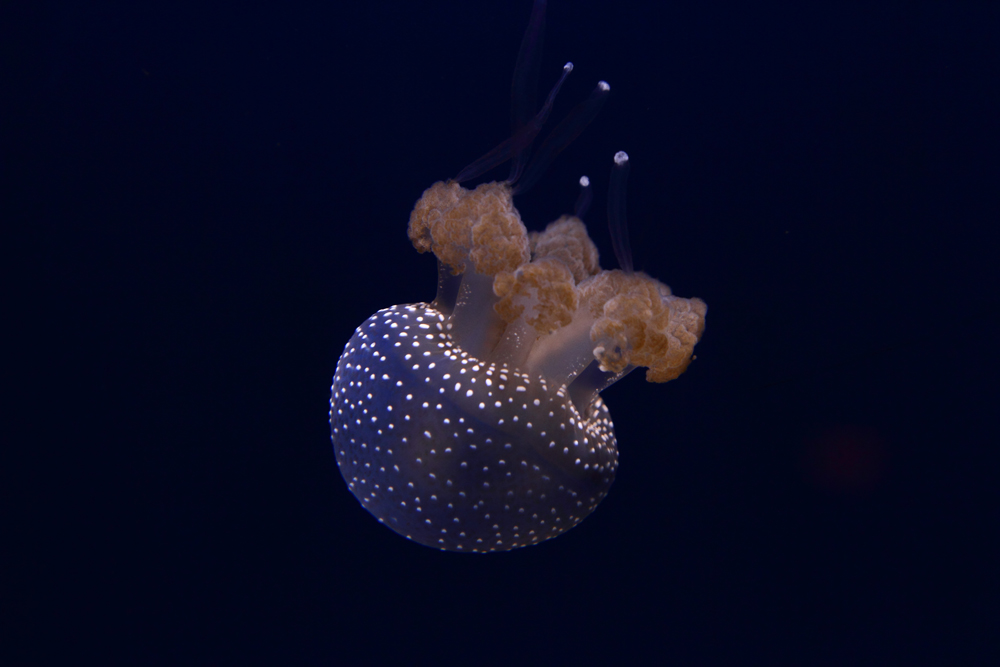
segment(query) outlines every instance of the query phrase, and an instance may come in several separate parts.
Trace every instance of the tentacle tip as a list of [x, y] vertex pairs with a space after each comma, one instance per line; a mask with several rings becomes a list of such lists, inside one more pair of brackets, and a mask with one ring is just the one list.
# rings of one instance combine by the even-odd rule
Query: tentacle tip
[[625, 166], [628, 162], [629, 158], [628, 154], [624, 151], [618, 151], [614, 156], [614, 162], [616, 166], [621, 167]]
[[597, 86], [599, 90], [606, 92], [610, 91], [610, 85], [605, 81], [602, 80], [598, 82]]
[[585, 188], [590, 186], [590, 180], [588, 176], [584, 175], [579, 178], [579, 183], [581, 187]]
[[571, 62], [567, 62], [563, 67], [564, 72], [568, 73], [574, 70], [574, 64]]

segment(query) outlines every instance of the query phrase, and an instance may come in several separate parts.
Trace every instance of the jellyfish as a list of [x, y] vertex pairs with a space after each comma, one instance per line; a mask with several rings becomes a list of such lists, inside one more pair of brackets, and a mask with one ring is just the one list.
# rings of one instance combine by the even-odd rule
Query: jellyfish
[[[609, 186], [608, 218], [618, 269], [601, 270], [598, 252], [582, 220], [590, 199], [589, 179], [584, 177], [574, 215], [563, 216], [540, 231], [528, 232], [512, 199], [536, 183], [547, 165], [594, 118], [610, 88], [604, 81], [553, 130], [532, 157], [531, 147], [572, 64], [568, 64], [540, 110], [534, 111], [532, 96], [544, 19], [545, 0], [536, 0], [514, 71], [512, 136], [450, 180], [435, 183], [422, 194], [410, 216], [407, 234], [418, 252], [435, 254], [439, 270], [435, 300], [394, 306], [378, 311], [358, 327], [340, 357], [333, 380], [329, 413], [333, 446], [339, 469], [351, 492], [378, 521], [417, 543], [447, 551], [481, 553], [505, 551], [537, 544], [566, 532], [592, 513], [609, 491], [619, 464], [612, 418], [599, 393], [637, 367], [646, 367], [646, 380], [662, 383], [676, 378], [687, 369], [704, 328], [705, 302], [674, 296], [666, 285], [633, 268], [626, 226], [625, 189], [629, 160], [625, 152], [616, 153]], [[466, 189], [462, 184], [510, 160], [509, 179]]]

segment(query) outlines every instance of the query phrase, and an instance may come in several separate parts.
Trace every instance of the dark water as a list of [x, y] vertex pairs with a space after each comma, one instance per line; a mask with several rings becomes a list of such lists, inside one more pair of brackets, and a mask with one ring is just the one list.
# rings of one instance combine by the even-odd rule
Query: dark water
[[530, 2], [39, 3], [21, 11], [25, 28], [5, 43], [11, 78], [3, 103], [3, 213], [8, 239], [8, 439], [11, 551], [4, 597], [9, 664], [40, 664], [87, 656], [136, 664], [764, 664], [987, 664], [996, 646], [996, 292], [1000, 9], [978, 2], [550, 3], [541, 81], [550, 86], [566, 59], [576, 63], [552, 114], [557, 121], [602, 78], [613, 87], [601, 116], [517, 205], [535, 230], [573, 207], [578, 176], [589, 174], [597, 189], [589, 224], [607, 265], [613, 256], [603, 213], [612, 154], [626, 149], [631, 157], [628, 208], [636, 266], [709, 305], [706, 332], [688, 373], [668, 385], [647, 385], [637, 372], [605, 392], [622, 452], [617, 480], [600, 508], [572, 532], [539, 546], [489, 557], [442, 553], [405, 541], [370, 518], [341, 481], [329, 442], [328, 392], [337, 357], [356, 326], [381, 307], [433, 298], [434, 261], [415, 252], [404, 234], [409, 210], [425, 187], [453, 175], [509, 132], [510, 78]]

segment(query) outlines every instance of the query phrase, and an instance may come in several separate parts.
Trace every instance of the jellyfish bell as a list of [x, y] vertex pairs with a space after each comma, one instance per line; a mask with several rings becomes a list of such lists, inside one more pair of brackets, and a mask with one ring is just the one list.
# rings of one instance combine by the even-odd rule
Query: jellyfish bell
[[[539, 113], [531, 117], [516, 91], [527, 89], [517, 78], [532, 75], [546, 2], [537, 0], [515, 71], [515, 114], [511, 138], [461, 172], [464, 181], [511, 160], [511, 178], [466, 189], [456, 179], [435, 183], [422, 194], [409, 217], [408, 235], [416, 250], [437, 257], [439, 286], [433, 302], [400, 305], [378, 311], [357, 329], [340, 358], [333, 381], [330, 411], [332, 440], [339, 468], [352, 493], [379, 521], [416, 542], [448, 551], [477, 552], [505, 551], [538, 543], [564, 533], [592, 512], [608, 492], [619, 463], [612, 418], [599, 392], [637, 367], [645, 366], [647, 381], [666, 382], [685, 372], [704, 327], [705, 302], [674, 296], [666, 285], [632, 268], [623, 203], [628, 155], [617, 153], [610, 186], [608, 218], [619, 269], [601, 270], [597, 250], [578, 215], [562, 217], [539, 232], [528, 232], [513, 201], [514, 194], [535, 183], [549, 161], [591, 121], [610, 89], [601, 81], [594, 95], [566, 116], [529, 161], [531, 143], [548, 114], [561, 78]], [[581, 179], [580, 215], [589, 203], [589, 179]]]

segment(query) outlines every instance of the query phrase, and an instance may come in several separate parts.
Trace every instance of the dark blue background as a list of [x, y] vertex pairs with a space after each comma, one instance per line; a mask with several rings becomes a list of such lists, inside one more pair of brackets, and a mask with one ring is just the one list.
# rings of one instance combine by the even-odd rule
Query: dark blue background
[[8, 552], [5, 643], [13, 665], [85, 656], [144, 664], [711, 664], [987, 664], [997, 642], [995, 344], [1000, 86], [1000, 8], [989, 2], [551, 2], [541, 81], [546, 89], [567, 59], [577, 64], [553, 112], [557, 120], [603, 78], [613, 94], [599, 118], [518, 205], [529, 227], [538, 228], [573, 206], [579, 174], [589, 173], [598, 190], [589, 223], [607, 265], [613, 262], [603, 211], [611, 155], [622, 148], [630, 153], [629, 212], [637, 266], [709, 306], [706, 332], [689, 372], [669, 385], [646, 385], [638, 372], [604, 393], [618, 429], [622, 468], [607, 500], [582, 526], [542, 546], [486, 557], [440, 553], [406, 541], [377, 524], [351, 496], [336, 469], [327, 426], [328, 390], [336, 359], [355, 326], [380, 307], [433, 298], [434, 261], [415, 252], [404, 234], [410, 208], [425, 187], [456, 172], [507, 136], [511, 71], [530, 8], [529, 1], [374, 2], [47, 2], [22, 7], [25, 28], [3, 41], [9, 79], [2, 109], [3, 217], [6, 223], [12, 378], [16, 378], [5, 457], [24, 459], [6, 493], [18, 509], [5, 522], [18, 548]]

